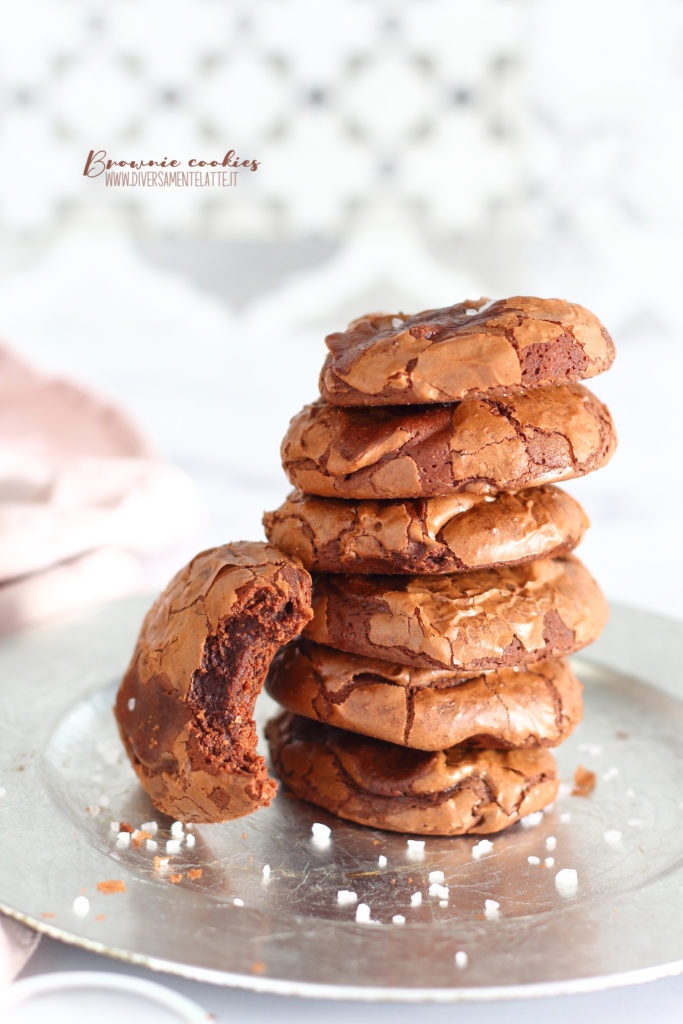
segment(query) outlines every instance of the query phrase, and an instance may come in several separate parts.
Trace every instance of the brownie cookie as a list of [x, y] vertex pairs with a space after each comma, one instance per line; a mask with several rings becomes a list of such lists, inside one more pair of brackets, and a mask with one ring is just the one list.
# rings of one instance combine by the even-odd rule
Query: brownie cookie
[[340, 406], [437, 403], [457, 401], [470, 394], [499, 394], [512, 389], [570, 382], [591, 377], [609, 368], [615, 356], [612, 339], [596, 317], [588, 309], [562, 300], [527, 297], [515, 297], [492, 302], [482, 299], [426, 311], [413, 315], [369, 314], [353, 321], [345, 332], [330, 334], [325, 340], [330, 351], [320, 377], [320, 393], [326, 401]]
[[584, 475], [606, 463], [616, 447], [616, 434], [607, 408], [578, 383], [534, 389], [526, 393], [492, 398], [467, 398], [456, 404], [403, 408], [346, 409], [318, 402], [306, 407], [291, 422], [281, 447], [283, 466], [292, 484], [303, 492], [320, 496], [362, 499], [385, 499], [446, 496], [462, 490], [485, 492], [520, 489]]
[[542, 559], [523, 565], [439, 576], [396, 576], [322, 575], [316, 578], [313, 595], [314, 617], [305, 630], [306, 637], [337, 649], [424, 668], [449, 668], [457, 675], [467, 675], [512, 664], [523, 665], [549, 657], [565, 657], [592, 642], [603, 629], [609, 614], [605, 598], [585, 567], [573, 555], [551, 559]]
[[266, 692], [289, 711], [325, 723], [394, 743], [424, 750], [440, 750], [460, 744], [501, 749], [558, 745], [568, 737], [582, 715], [581, 686], [566, 661], [549, 659], [523, 669], [508, 667], [469, 678], [456, 677], [446, 669], [422, 669], [342, 652], [301, 639], [277, 652], [266, 681]]
[[542, 809], [554, 800], [559, 786], [554, 759], [546, 749], [500, 751], [455, 747], [437, 752], [419, 751], [360, 736], [286, 713], [269, 722], [266, 732], [274, 765], [280, 778], [294, 795], [320, 806], [338, 816], [376, 828], [425, 835], [485, 834], [502, 830], [530, 812]]
[[516, 564], [569, 552], [579, 543], [589, 523], [580, 505], [565, 492], [551, 485], [489, 495], [461, 492], [443, 497], [398, 501], [353, 501], [292, 493], [280, 508], [264, 515], [265, 532], [270, 541], [286, 552], [300, 558], [306, 569], [327, 572], [434, 574]]
[[240, 817], [270, 803], [277, 788], [268, 776], [264, 760], [256, 751], [257, 736], [253, 716], [254, 704], [277, 648], [297, 636], [311, 616], [311, 582], [308, 573], [270, 544], [239, 541], [200, 553], [173, 578], [145, 617], [133, 657], [119, 689], [115, 709], [121, 735], [134, 768], [156, 808], [185, 822], [215, 822]]

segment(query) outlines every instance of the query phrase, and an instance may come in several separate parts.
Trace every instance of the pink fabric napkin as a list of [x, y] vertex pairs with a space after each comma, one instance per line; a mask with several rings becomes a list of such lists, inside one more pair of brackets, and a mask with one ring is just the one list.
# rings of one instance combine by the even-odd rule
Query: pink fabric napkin
[[[186, 475], [157, 458], [145, 438], [119, 408], [74, 383], [46, 376], [0, 345], [0, 634], [137, 590], [159, 587], [195, 549], [202, 507], [196, 487]], [[19, 972], [37, 944], [39, 936], [14, 921], [0, 917], [0, 984], [8, 982]]]
[[147, 571], [152, 560], [174, 549], [195, 532], [202, 514], [197, 489], [186, 475], [155, 457], [148, 442], [120, 409], [70, 382], [43, 375], [0, 346], [0, 634], [75, 608], [86, 606], [155, 584]]

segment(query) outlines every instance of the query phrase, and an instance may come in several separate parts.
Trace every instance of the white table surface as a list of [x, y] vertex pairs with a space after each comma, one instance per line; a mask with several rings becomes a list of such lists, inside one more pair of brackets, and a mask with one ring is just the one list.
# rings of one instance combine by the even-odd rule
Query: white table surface
[[[328, 1024], [345, 1024], [352, 1018], [360, 1022], [381, 1020], [387, 1024], [429, 1024], [449, 1020], [463, 1021], [469, 1024], [529, 1024], [536, 1021], [569, 1024], [579, 1019], [590, 1023], [616, 1021], [620, 1024], [640, 1024], [652, 1018], [663, 1024], [683, 1021], [683, 977], [663, 979], [659, 981], [588, 994], [541, 999], [447, 1005], [406, 1005], [354, 1003], [337, 1003], [320, 1000], [278, 996], [212, 986], [121, 964], [103, 957], [71, 947], [51, 939], [43, 939], [22, 977], [54, 971], [91, 970], [121, 971], [139, 977], [152, 977], [190, 998], [215, 1016], [216, 1024], [232, 1024], [236, 1021], [247, 1021], [251, 1024], [318, 1024], [323, 1020]], [[62, 1020], [56, 1019], [49, 1024], [62, 1024]]]

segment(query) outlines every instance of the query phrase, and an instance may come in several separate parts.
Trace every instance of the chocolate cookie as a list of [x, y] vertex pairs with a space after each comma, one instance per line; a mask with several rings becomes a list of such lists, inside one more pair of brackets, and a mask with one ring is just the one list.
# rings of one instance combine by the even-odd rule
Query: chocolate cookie
[[549, 657], [564, 657], [594, 641], [606, 623], [608, 610], [603, 594], [583, 565], [573, 555], [551, 559], [542, 559], [524, 565], [440, 576], [396, 576], [322, 575], [316, 578], [313, 595], [314, 618], [305, 629], [305, 636], [340, 650], [426, 668], [447, 668], [462, 676], [513, 664], [524, 665]]
[[304, 408], [291, 422], [281, 447], [283, 466], [292, 484], [305, 493], [331, 497], [383, 499], [446, 496], [462, 490], [485, 492], [510, 490], [582, 476], [607, 462], [616, 446], [615, 431], [607, 408], [578, 383], [534, 389], [526, 393], [492, 398], [467, 398], [456, 404], [403, 408], [344, 409], [319, 402]]
[[261, 756], [256, 753], [257, 738], [252, 708], [277, 648], [297, 636], [311, 615], [309, 574], [271, 545], [239, 541], [200, 553], [172, 579], [145, 617], [132, 660], [118, 691], [115, 711], [124, 745], [142, 784], [158, 810], [187, 822], [218, 822], [242, 816], [270, 803], [276, 789]]
[[549, 659], [523, 669], [509, 667], [467, 678], [455, 677], [446, 669], [421, 669], [372, 658], [340, 652], [302, 639], [282, 649], [274, 658], [265, 685], [269, 695], [291, 712], [326, 723], [393, 743], [425, 750], [440, 750], [460, 744], [501, 749], [560, 745], [569, 735], [582, 716], [581, 686], [566, 661]]
[[285, 713], [270, 722], [266, 730], [272, 758], [279, 776], [293, 794], [320, 806], [338, 816], [376, 828], [425, 835], [485, 834], [502, 830], [530, 812], [539, 810], [554, 801], [559, 785], [553, 756], [545, 749], [501, 751], [455, 747], [437, 752], [419, 751], [360, 736]]
[[437, 403], [458, 401], [470, 394], [500, 394], [511, 389], [576, 381], [594, 376], [608, 368], [614, 359], [614, 345], [607, 331], [589, 310], [562, 300], [516, 297], [492, 302], [482, 299], [413, 315], [369, 314], [353, 321], [345, 332], [330, 334], [325, 340], [330, 351], [320, 377], [320, 393], [326, 401], [340, 406]]
[[514, 493], [506, 492], [490, 495], [461, 492], [444, 497], [398, 501], [351, 501], [292, 493], [280, 508], [264, 515], [265, 532], [270, 541], [289, 554], [299, 557], [308, 570], [329, 572], [434, 574], [516, 564], [569, 552], [579, 543], [589, 523], [580, 505], [564, 491], [552, 486], [539, 486]]

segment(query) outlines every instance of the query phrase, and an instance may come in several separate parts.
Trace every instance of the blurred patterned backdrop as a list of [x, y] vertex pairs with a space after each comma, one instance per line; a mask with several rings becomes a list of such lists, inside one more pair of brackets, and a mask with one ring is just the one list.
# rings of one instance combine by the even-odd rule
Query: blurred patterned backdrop
[[[284, 488], [276, 447], [289, 415], [314, 394], [324, 333], [369, 308], [414, 310], [475, 296], [529, 293], [564, 296], [594, 308], [615, 336], [621, 354], [613, 371], [593, 387], [613, 405], [623, 444], [610, 469], [580, 483], [597, 527], [585, 544], [612, 591], [640, 603], [652, 564], [661, 568], [647, 599], [651, 607], [683, 607], [683, 596], [667, 571], [672, 555], [681, 559], [681, 540], [665, 504], [650, 498], [664, 478], [673, 504], [683, 503], [680, 461], [669, 456], [681, 448], [679, 293], [682, 227], [683, 2], [671, 0], [324, 0], [23, 0], [0, 8], [0, 331], [28, 356], [112, 392], [132, 410], [166, 455], [195, 475], [210, 500], [213, 539], [254, 533], [263, 507], [280, 501]], [[102, 147], [113, 159], [220, 158], [228, 149], [262, 162], [257, 172], [240, 171], [237, 188], [109, 188], [82, 175], [87, 152]], [[244, 459], [241, 438], [248, 437], [251, 457]]]

